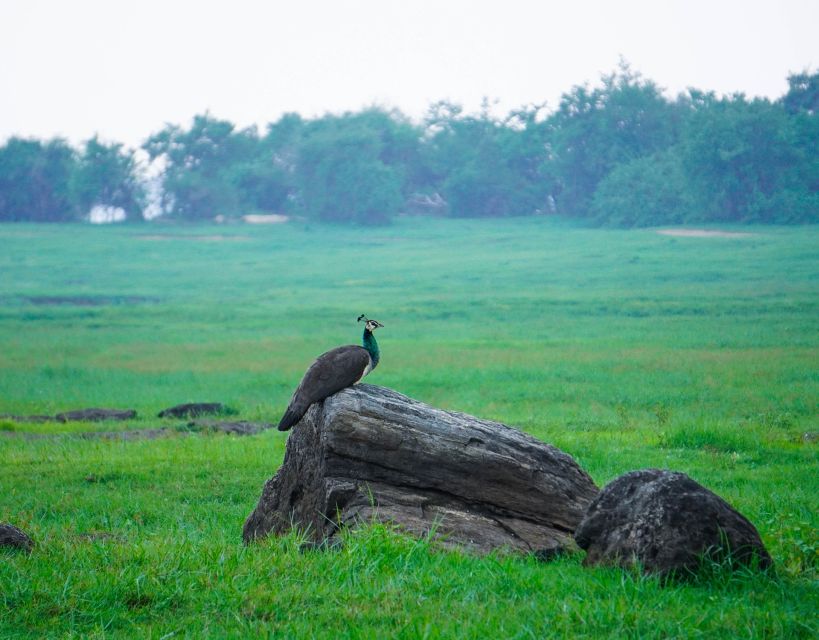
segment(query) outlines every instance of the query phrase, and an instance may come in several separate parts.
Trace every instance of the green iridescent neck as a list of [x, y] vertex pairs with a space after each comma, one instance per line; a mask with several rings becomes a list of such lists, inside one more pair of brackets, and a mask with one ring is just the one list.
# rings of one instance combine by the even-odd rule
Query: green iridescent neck
[[363, 346], [368, 352], [372, 361], [372, 368], [374, 369], [378, 364], [380, 357], [380, 353], [378, 345], [372, 332], [365, 328], [363, 335]]

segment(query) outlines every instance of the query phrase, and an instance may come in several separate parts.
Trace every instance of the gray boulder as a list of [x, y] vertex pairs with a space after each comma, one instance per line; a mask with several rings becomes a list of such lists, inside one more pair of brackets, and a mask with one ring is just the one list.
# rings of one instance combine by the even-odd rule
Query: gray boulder
[[724, 500], [682, 473], [655, 469], [628, 472], [606, 486], [591, 504], [575, 533], [576, 543], [587, 552], [584, 565], [600, 564], [625, 566], [638, 562], [647, 573], [697, 572], [705, 555], [716, 562], [767, 568], [773, 563], [754, 526]]

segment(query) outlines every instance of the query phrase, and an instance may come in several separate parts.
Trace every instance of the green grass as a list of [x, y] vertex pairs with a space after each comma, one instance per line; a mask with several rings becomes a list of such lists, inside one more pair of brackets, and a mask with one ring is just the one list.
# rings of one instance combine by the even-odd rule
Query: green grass
[[[542, 218], [505, 221], [403, 220], [391, 228], [368, 230], [337, 227], [0, 226], [0, 414], [50, 414], [91, 405], [137, 409], [139, 418], [122, 423], [23, 424], [0, 418], [0, 430], [55, 434], [35, 441], [0, 434], [0, 519], [22, 526], [39, 542], [33, 555], [0, 554], [0, 637], [362, 637], [681, 637], [816, 637], [817, 581], [819, 374], [819, 228], [758, 227], [746, 238], [673, 238], [652, 232], [577, 229]], [[70, 432], [184, 425], [155, 417], [160, 409], [183, 402], [218, 401], [238, 410], [238, 419], [276, 422], [307, 364], [323, 350], [360, 339], [354, 317], [363, 312], [387, 325], [378, 333], [383, 362], [368, 380], [435, 405], [513, 424], [573, 454], [600, 486], [628, 470], [658, 466], [683, 471], [727, 499], [755, 523], [776, 562], [777, 576], [736, 575], [671, 586], [626, 571], [581, 568], [582, 553], [547, 564], [501, 555], [482, 558], [446, 551], [378, 527], [350, 534], [342, 551], [299, 553], [296, 535], [243, 548], [241, 524], [282, 459], [286, 435], [271, 431], [249, 438], [197, 435], [125, 442], [76, 439]]]

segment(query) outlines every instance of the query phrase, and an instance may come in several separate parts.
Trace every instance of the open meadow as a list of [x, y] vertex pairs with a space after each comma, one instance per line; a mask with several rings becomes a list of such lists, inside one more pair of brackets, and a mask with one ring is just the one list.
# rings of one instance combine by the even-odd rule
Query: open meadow
[[[816, 536], [819, 529], [819, 227], [748, 227], [737, 237], [668, 236], [649, 230], [580, 229], [548, 218], [497, 220], [402, 219], [388, 227], [142, 225], [109, 226], [8, 224], [0, 226], [0, 414], [48, 414], [85, 407], [134, 408], [139, 416], [124, 423], [25, 423], [0, 418], [0, 522], [16, 523], [38, 542], [32, 555], [0, 551], [0, 638], [310, 638], [595, 638], [816, 638], [819, 603]], [[380, 320], [381, 364], [367, 380], [444, 409], [462, 411], [518, 427], [574, 456], [600, 486], [630, 470], [657, 466], [682, 471], [726, 499], [755, 524], [776, 565], [776, 575], [735, 574], [670, 585], [620, 569], [582, 568], [582, 551], [549, 563], [498, 554], [483, 558], [443, 550], [379, 526], [345, 534], [347, 544], [338, 551], [300, 553], [296, 535], [243, 547], [241, 525], [283, 457], [287, 434], [271, 430], [249, 437], [199, 434], [127, 441], [77, 438], [74, 432], [186, 425], [155, 417], [166, 406], [195, 401], [223, 401], [242, 419], [276, 423], [308, 363], [330, 347], [360, 341], [359, 313]]]

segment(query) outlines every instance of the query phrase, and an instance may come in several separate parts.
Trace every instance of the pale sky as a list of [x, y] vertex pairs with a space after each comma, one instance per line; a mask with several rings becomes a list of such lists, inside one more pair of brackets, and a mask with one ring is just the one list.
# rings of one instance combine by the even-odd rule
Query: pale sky
[[445, 98], [476, 110], [484, 96], [497, 101], [500, 113], [525, 104], [545, 102], [553, 109], [563, 92], [615, 69], [621, 55], [638, 71], [674, 95], [688, 87], [775, 98], [785, 93], [787, 73], [819, 67], [819, 0], [565, 0], [561, 2], [509, 0], [266, 0], [197, 1], [177, 0], [0, 0], [0, 144], [12, 135], [42, 137], [63, 136], [75, 144], [98, 133], [103, 139], [137, 146], [168, 122], [188, 126], [194, 114], [207, 112], [241, 126], [264, 125], [293, 110], [307, 117], [379, 104], [420, 119], [430, 104]]

